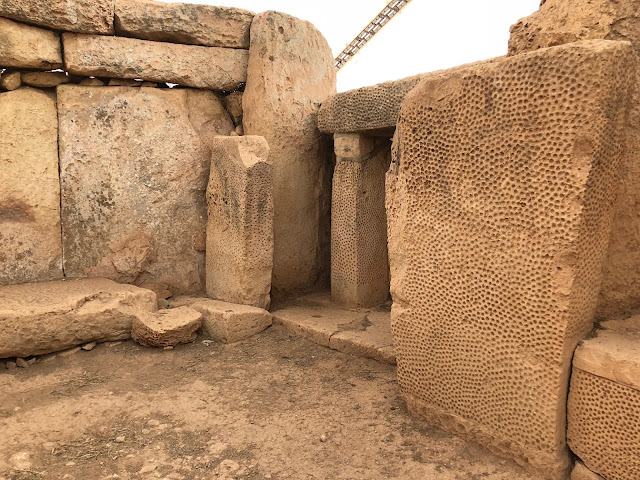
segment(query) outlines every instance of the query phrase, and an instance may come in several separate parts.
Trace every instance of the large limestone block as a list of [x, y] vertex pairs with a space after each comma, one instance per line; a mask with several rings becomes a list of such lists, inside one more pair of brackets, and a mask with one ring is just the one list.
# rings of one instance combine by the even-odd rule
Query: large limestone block
[[257, 135], [265, 137], [270, 148], [274, 180], [274, 246], [273, 295], [284, 296], [309, 289], [320, 280], [325, 280], [328, 272], [329, 221], [331, 151], [317, 129], [316, 117], [319, 105], [335, 91], [336, 83], [332, 52], [323, 36], [309, 23], [281, 13], [270, 11], [256, 15], [252, 24], [250, 54], [246, 88], [243, 96], [244, 130], [247, 135]]
[[114, 34], [113, 19], [114, 15], [113, 0], [0, 0], [0, 16], [5, 17], [32, 24], [48, 27], [52, 29], [84, 33], [107, 34]]
[[196, 338], [198, 330], [202, 323], [202, 314], [197, 311], [185, 306], [181, 307], [161, 310], [153, 313], [148, 313], [139, 316], [133, 320], [131, 334], [132, 338], [138, 343], [144, 346], [151, 347], [160, 347], [171, 346], [193, 342]]
[[625, 122], [633, 80], [634, 54], [627, 42], [590, 41], [547, 49], [426, 77], [407, 97], [401, 109], [387, 182], [387, 207], [392, 297], [392, 326], [397, 353], [399, 385], [411, 411], [424, 419], [469, 437], [498, 452], [510, 456], [547, 478], [565, 478], [569, 465], [565, 436], [565, 414], [571, 355], [578, 341], [591, 329], [612, 219], [618, 169], [623, 155]]
[[267, 311], [260, 308], [207, 299], [196, 299], [189, 307], [203, 314], [203, 327], [211, 337], [225, 343], [233, 343], [245, 339], [258, 333], [269, 327], [272, 323], [272, 315]]
[[62, 350], [84, 343], [126, 339], [130, 337], [132, 320], [156, 309], [156, 297], [153, 292], [129, 285], [120, 285], [107, 279], [83, 279], [4, 286], [0, 287], [0, 358], [16, 356], [20, 357], [47, 353]]
[[331, 296], [336, 303], [351, 307], [365, 307], [377, 305], [387, 300], [389, 293], [389, 271], [387, 247], [387, 226], [385, 208], [385, 174], [390, 162], [390, 142], [386, 140], [377, 140], [377, 144], [359, 134], [336, 134], [334, 142], [338, 159], [333, 176], [331, 230]]
[[583, 341], [575, 351], [568, 406], [568, 421], [567, 436], [569, 445], [589, 469], [607, 479], [628, 480], [640, 478], [640, 405], [640, 315], [629, 319], [603, 322], [593, 338]]
[[389, 129], [395, 129], [399, 110], [402, 103], [407, 94], [420, 82], [424, 75], [417, 75], [399, 80], [386, 82], [379, 84], [339, 93], [333, 96], [323, 103], [318, 113], [318, 124], [321, 131], [328, 133], [351, 132], [364, 132]]
[[273, 209], [272, 188], [273, 184], [272, 167], [268, 159], [269, 147], [264, 137], [250, 136], [236, 137], [216, 137], [213, 142], [211, 168], [207, 192], [208, 212], [206, 256], [206, 291], [210, 297], [228, 302], [269, 308], [273, 260]]
[[62, 67], [62, 60], [60, 38], [56, 33], [35, 27], [22, 24], [0, 17], [0, 68], [7, 67], [41, 69], [48, 70]]
[[120, 282], [141, 285], [148, 283], [165, 284], [174, 293], [203, 291], [205, 270], [206, 190], [211, 158], [210, 142], [214, 135], [230, 134], [234, 127], [217, 96], [211, 92], [186, 89], [167, 89], [116, 87], [98, 88], [64, 85], [58, 88], [58, 105], [60, 121], [60, 166], [61, 170], [63, 243], [65, 251], [65, 274], [70, 277], [103, 276]]
[[43, 92], [28, 88], [0, 94], [0, 284], [21, 283], [62, 278], [62, 249], [60, 235], [60, 192], [58, 174], [58, 124], [55, 100]]
[[115, 6], [115, 28], [118, 35], [149, 40], [218, 47], [249, 48], [249, 35], [254, 13], [238, 8], [179, 3], [164, 3], [146, 0], [117, 0]]
[[65, 68], [69, 73], [86, 76], [98, 76], [128, 79], [141, 79], [154, 82], [166, 82], [204, 89], [228, 91], [236, 88], [246, 81], [248, 54], [247, 50], [225, 48], [185, 45], [117, 37], [64, 33], [63, 42], [65, 57]]
[[[636, 88], [634, 95], [626, 132], [627, 138], [627, 154], [620, 171], [620, 186], [615, 209], [616, 210], [607, 259], [604, 266], [602, 287], [597, 314], [601, 317], [607, 317], [632, 311], [640, 307], [640, 211], [637, 207], [640, 202], [640, 108], [640, 89]], [[637, 55], [640, 51], [640, 0], [619, 1], [601, 0], [548, 0], [532, 15], [522, 19], [512, 26], [509, 44], [509, 54], [514, 55], [540, 48], [589, 39], [629, 40], [634, 46]], [[636, 85], [640, 85], [640, 68], [636, 68]]]

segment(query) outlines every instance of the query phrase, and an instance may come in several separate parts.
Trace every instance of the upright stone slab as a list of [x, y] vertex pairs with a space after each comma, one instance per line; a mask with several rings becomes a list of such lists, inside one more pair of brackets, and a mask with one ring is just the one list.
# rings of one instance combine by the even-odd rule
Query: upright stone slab
[[0, 17], [0, 68], [10, 67], [48, 70], [62, 67], [62, 61], [60, 37], [54, 32], [16, 22]]
[[272, 192], [273, 182], [272, 167], [269, 161], [269, 146], [263, 137], [251, 136], [216, 137], [213, 142], [210, 177], [207, 190], [208, 210], [206, 264], [206, 291], [210, 297], [227, 302], [254, 306], [266, 309], [270, 304], [271, 281], [273, 264], [273, 205]]
[[390, 142], [386, 140], [369, 138], [359, 134], [335, 134], [334, 141], [337, 160], [333, 178], [332, 202], [331, 257], [331, 296], [333, 301], [349, 307], [365, 307], [374, 306], [386, 301], [389, 295], [389, 267], [388, 263], [385, 203], [385, 173], [389, 166], [390, 158]]
[[329, 221], [331, 152], [318, 130], [316, 118], [319, 105], [335, 91], [336, 83], [332, 52], [323, 36], [309, 23], [281, 13], [271, 11], [256, 15], [251, 28], [251, 41], [247, 82], [243, 98], [244, 128], [246, 134], [265, 136], [270, 148], [274, 179], [274, 247], [273, 294], [282, 297], [311, 288], [328, 273]]
[[[608, 253], [603, 272], [603, 280], [597, 315], [603, 318], [626, 313], [640, 308], [640, 210], [638, 206], [640, 202], [640, 108], [640, 89], [636, 87], [626, 132], [627, 138], [627, 154], [620, 171], [620, 189], [617, 199]], [[601, 0], [548, 0], [532, 15], [522, 19], [512, 26], [509, 44], [509, 55], [515, 55], [541, 48], [588, 39], [629, 40], [633, 43], [639, 63], [640, 60], [640, 0], [619, 1]], [[636, 68], [636, 85], [640, 85], [640, 68]]]
[[565, 479], [570, 464], [565, 439], [566, 400], [572, 351], [592, 326], [612, 218], [618, 171], [624, 148], [624, 131], [633, 80], [634, 55], [628, 42], [590, 41], [547, 49], [426, 77], [407, 97], [401, 109], [387, 182], [387, 207], [393, 303], [392, 326], [397, 353], [399, 386], [411, 412], [433, 423], [463, 434], [502, 454], [508, 455], [547, 478]]
[[64, 85], [58, 88], [58, 106], [60, 121], [60, 157], [62, 200], [62, 227], [66, 275], [70, 277], [101, 276], [136, 285], [151, 283], [167, 285], [172, 293], [200, 292], [204, 290], [206, 209], [205, 191], [210, 167], [210, 142], [214, 135], [229, 134], [234, 126], [215, 93], [195, 90], [118, 87], [99, 88]]
[[100, 76], [127, 79], [141, 79], [154, 82], [168, 82], [197, 88], [226, 91], [234, 90], [246, 81], [248, 54], [247, 50], [225, 48], [185, 45], [117, 37], [64, 33], [63, 37], [65, 68], [71, 74], [87, 76]]
[[115, 28], [118, 35], [150, 40], [186, 44], [235, 48], [249, 48], [249, 35], [254, 13], [238, 8], [179, 3], [166, 3], [144, 0], [117, 0], [115, 4]]
[[640, 402], [640, 315], [628, 319], [603, 322], [593, 337], [583, 341], [575, 351], [568, 404], [568, 422], [567, 435], [569, 445], [589, 469], [607, 479], [631, 480], [640, 478]]
[[152, 291], [128, 285], [119, 285], [108, 279], [88, 279], [46, 282], [0, 287], [0, 358], [43, 354], [62, 350], [84, 343], [128, 339], [131, 333], [132, 321], [140, 316], [156, 310], [156, 296]]
[[52, 29], [84, 33], [107, 34], [114, 34], [113, 24], [114, 14], [113, 0], [0, 0], [0, 16], [14, 19], [23, 22], [48, 27]]
[[62, 278], [62, 252], [60, 234], [60, 193], [58, 175], [58, 124], [55, 100], [43, 92], [28, 88], [0, 94], [0, 285], [6, 284], [50, 280]]

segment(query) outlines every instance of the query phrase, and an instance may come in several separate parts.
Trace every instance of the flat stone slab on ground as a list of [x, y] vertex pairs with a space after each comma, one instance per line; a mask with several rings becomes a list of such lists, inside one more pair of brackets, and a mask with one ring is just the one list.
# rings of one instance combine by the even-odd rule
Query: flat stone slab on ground
[[126, 339], [130, 337], [132, 321], [142, 315], [156, 310], [156, 297], [153, 292], [130, 285], [122, 285], [106, 279], [95, 278], [14, 285], [0, 286], [0, 357], [23, 357], [58, 351], [94, 341], [99, 342]]
[[58, 124], [55, 99], [44, 92], [29, 88], [21, 89], [0, 94], [0, 285], [58, 279], [62, 279], [62, 249], [60, 237], [60, 189], [58, 171]]
[[351, 310], [332, 303], [330, 293], [324, 292], [300, 297], [290, 304], [273, 311], [274, 322], [281, 324], [289, 331], [294, 334], [305, 338], [315, 343], [340, 351], [362, 357], [371, 358], [391, 364], [395, 364], [395, 350], [391, 332], [390, 313], [382, 309], [365, 309]]
[[61, 68], [63, 64], [60, 39], [59, 35], [51, 31], [19, 23], [0, 17], [0, 68], [10, 67], [47, 70]]
[[197, 333], [202, 323], [202, 314], [195, 310], [185, 306], [171, 309], [165, 309], [139, 316], [133, 320], [132, 325], [131, 335], [134, 340], [142, 345], [149, 347], [159, 347], [172, 346], [180, 344], [189, 343], [195, 340]]
[[157, 41], [218, 47], [243, 48], [248, 50], [250, 28], [254, 13], [238, 8], [193, 4], [151, 2], [147, 0], [116, 0], [115, 5], [115, 26], [117, 35]]
[[114, 33], [113, 23], [114, 15], [113, 0], [0, 0], [0, 16], [14, 19], [22, 22], [44, 26], [56, 30], [68, 31], [85, 33], [110, 34]]
[[247, 79], [248, 50], [184, 45], [118, 37], [66, 33], [62, 35], [65, 57], [65, 69], [72, 74], [88, 76], [99, 76], [129, 79], [141, 79], [154, 82], [166, 82], [203, 89], [226, 91], [234, 90]]
[[99, 88], [70, 85], [58, 86], [58, 104], [60, 131], [60, 178], [62, 189], [62, 233], [65, 252], [65, 274], [70, 277], [99, 276], [137, 285], [155, 284], [154, 291], [165, 285], [172, 294], [203, 292], [205, 273], [206, 188], [210, 167], [212, 138], [216, 135], [228, 135], [234, 127], [218, 96], [205, 90], [116, 87]]

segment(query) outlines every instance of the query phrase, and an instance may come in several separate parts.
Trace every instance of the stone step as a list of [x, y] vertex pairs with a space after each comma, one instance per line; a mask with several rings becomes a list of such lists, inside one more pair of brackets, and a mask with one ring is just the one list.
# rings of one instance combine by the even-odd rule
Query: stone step
[[110, 280], [100, 278], [84, 279], [0, 286], [0, 358], [11, 357], [23, 357], [54, 352], [87, 343], [120, 340], [130, 338], [132, 321], [156, 309], [156, 295], [152, 291], [129, 285], [118, 284]]
[[341, 352], [372, 359], [392, 364], [396, 363], [395, 349], [393, 343], [390, 321], [390, 313], [382, 308], [376, 309], [349, 309], [341, 307], [331, 302], [330, 293], [326, 293], [309, 295], [296, 300], [296, 301], [273, 312], [275, 323], [282, 325], [293, 334], [303, 337], [313, 342]]
[[164, 347], [193, 342], [202, 323], [202, 314], [195, 310], [185, 306], [172, 309], [164, 309], [157, 312], [144, 314], [134, 319], [132, 323], [132, 330], [131, 335], [134, 340], [144, 346], [151, 347]]
[[640, 315], [622, 320], [609, 320], [601, 324], [594, 337], [583, 341], [575, 351], [568, 404], [568, 423], [567, 436], [569, 445], [589, 470], [605, 478], [628, 480], [640, 478], [640, 444], [637, 440], [640, 436]]

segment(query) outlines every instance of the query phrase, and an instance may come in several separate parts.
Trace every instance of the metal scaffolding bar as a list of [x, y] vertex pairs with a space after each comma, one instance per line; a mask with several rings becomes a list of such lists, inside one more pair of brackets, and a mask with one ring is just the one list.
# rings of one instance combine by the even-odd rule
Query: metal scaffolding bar
[[407, 4], [412, 0], [393, 0], [365, 27], [335, 59], [335, 67], [337, 71], [345, 64], [385, 25]]

